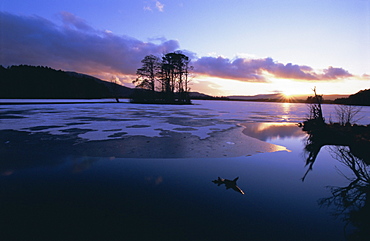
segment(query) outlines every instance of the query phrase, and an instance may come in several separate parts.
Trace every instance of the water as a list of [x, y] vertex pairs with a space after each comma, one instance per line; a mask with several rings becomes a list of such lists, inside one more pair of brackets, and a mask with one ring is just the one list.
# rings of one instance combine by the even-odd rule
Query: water
[[[119, 104], [80, 104], [0, 106], [1, 118], [0, 127], [1, 133], [0, 194], [1, 235], [3, 240], [320, 240], [346, 240], [358, 233], [365, 232], [369, 222], [360, 215], [368, 213], [364, 200], [359, 199], [340, 213], [342, 207], [339, 199], [333, 199], [333, 188], [347, 187], [348, 192], [342, 194], [351, 199], [354, 194], [366, 200], [368, 182], [354, 182], [356, 168], [346, 167], [336, 153], [340, 153], [340, 147], [326, 147], [321, 150], [310, 172], [303, 178], [308, 169], [305, 162], [308, 155], [304, 150], [307, 136], [295, 125], [306, 117], [306, 105], [299, 104], [207, 101], [196, 101], [196, 105], [184, 107], [171, 106]], [[281, 151], [266, 153], [248, 153], [236, 157], [220, 156], [209, 158], [199, 156], [191, 158], [161, 158], [159, 154], [152, 159], [149, 152], [141, 158], [118, 157], [117, 153], [103, 153], [99, 156], [71, 150], [88, 141], [100, 143], [110, 143], [128, 135], [145, 135], [145, 142], [163, 136], [163, 131], [196, 136], [200, 141], [214, 138], [213, 132], [226, 133], [230, 127], [240, 125], [244, 134], [265, 142], [286, 147], [290, 151]], [[219, 177], [232, 180], [238, 176], [237, 184], [245, 195], [212, 182]], [[59, 142], [51, 137], [79, 140], [72, 148], [64, 143], [54, 150], [52, 145]], [[369, 107], [361, 110], [365, 116], [361, 121], [370, 123]], [[16, 135], [22, 134], [23, 142], [10, 135], [8, 129], [17, 130]], [[25, 141], [36, 136], [40, 142], [36, 147]], [[70, 123], [84, 123], [75, 126], [74, 133], [65, 131], [71, 129]], [[17, 145], [19, 152], [9, 152], [10, 145]], [[332, 106], [324, 106], [325, 113], [330, 113]], [[120, 132], [128, 133], [119, 137], [111, 135]], [[235, 141], [228, 141], [230, 146], [235, 146]], [[358, 216], [348, 218], [347, 213]], [[49, 139], [42, 141], [40, 137]]]

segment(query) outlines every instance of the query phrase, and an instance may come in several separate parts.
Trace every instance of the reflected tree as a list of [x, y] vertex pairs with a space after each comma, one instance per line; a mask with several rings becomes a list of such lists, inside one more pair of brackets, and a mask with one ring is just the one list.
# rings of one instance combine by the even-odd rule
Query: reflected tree
[[304, 181], [310, 171], [312, 171], [313, 167], [313, 166], [320, 151], [323, 146], [325, 146], [320, 143], [319, 143], [312, 141], [313, 136], [309, 136], [307, 140], [307, 143], [305, 147], [305, 151], [307, 154], [307, 156], [305, 166], [308, 166], [307, 170], [302, 178], [301, 177], [302, 182]]
[[318, 155], [321, 149], [326, 145], [334, 144], [327, 140], [322, 135], [318, 135], [314, 133], [307, 133], [309, 134], [306, 140], [306, 144], [304, 148], [304, 153], [305, 151], [306, 157], [305, 166], [308, 166], [307, 170], [301, 180], [304, 181], [310, 171], [312, 171], [314, 163], [315, 163]]
[[326, 135], [320, 135], [312, 133], [307, 136], [306, 144], [304, 150], [306, 154], [306, 159], [305, 166], [308, 166], [307, 170], [301, 180], [304, 181], [308, 174], [313, 168], [313, 166], [322, 147], [327, 146], [346, 147], [354, 157], [359, 158], [359, 159], [367, 165], [370, 163], [369, 158], [369, 150], [367, 145], [362, 145], [359, 143], [354, 142], [349, 145], [344, 145], [342, 140], [340, 138], [334, 139], [330, 136]]
[[364, 161], [353, 154], [348, 147], [334, 147], [330, 148], [333, 157], [351, 170], [353, 174], [351, 177], [347, 176], [342, 173], [345, 178], [350, 182], [346, 187], [329, 187], [331, 192], [332, 196], [320, 199], [318, 202], [320, 206], [327, 207], [334, 207], [335, 212], [332, 214], [336, 217], [341, 217], [343, 220], [357, 228], [349, 237], [350, 240], [367, 240], [370, 235], [370, 206], [368, 197], [370, 193], [370, 168]]
[[351, 125], [358, 119], [358, 115], [361, 111], [361, 107], [347, 106], [340, 106], [336, 107], [337, 117], [339, 123], [334, 123], [326, 124], [322, 114], [322, 107], [321, 109], [322, 98], [316, 94], [316, 89], [314, 89], [315, 97], [311, 99], [312, 103], [310, 106], [309, 118], [301, 125], [303, 129], [308, 135], [305, 151], [307, 153], [306, 164], [308, 168], [301, 180], [304, 181], [310, 171], [311, 171], [319, 153], [323, 146], [331, 146], [330, 152], [335, 159], [350, 169], [353, 175], [347, 176], [342, 173], [349, 183], [346, 187], [329, 187], [332, 196], [318, 200], [320, 206], [334, 207], [334, 216], [340, 217], [348, 223], [346, 224], [351, 224], [358, 229], [350, 235], [348, 239], [355, 240], [367, 240], [370, 236], [370, 224], [369, 220], [370, 214], [370, 206], [368, 197], [370, 190], [370, 160], [369, 155], [370, 145], [370, 125], [365, 126]]

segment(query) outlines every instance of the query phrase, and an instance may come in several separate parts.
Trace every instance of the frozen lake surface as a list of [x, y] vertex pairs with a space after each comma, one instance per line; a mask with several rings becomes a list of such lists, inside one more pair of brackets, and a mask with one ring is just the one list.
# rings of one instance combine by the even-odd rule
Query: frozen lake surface
[[[305, 164], [309, 153], [305, 151], [307, 136], [296, 124], [306, 119], [307, 109], [306, 104], [215, 101], [194, 101], [194, 105], [188, 106], [160, 105], [145, 105], [125, 103], [101, 103], [0, 105], [0, 207], [2, 235], [7, 240], [254, 240], [346, 240], [352, 238], [359, 239], [369, 234], [368, 206], [366, 200], [370, 184], [365, 181], [354, 182], [358, 168], [368, 173], [367, 166], [351, 168], [342, 161], [348, 157], [355, 159], [344, 147], [326, 147], [321, 150], [311, 171]], [[233, 187], [211, 183], [219, 177], [232, 180], [238, 176], [237, 185], [245, 194], [235, 192]], [[360, 113], [360, 124], [370, 124], [370, 107], [364, 107]], [[323, 105], [324, 117], [334, 119], [335, 110], [333, 105]], [[335, 190], [343, 191], [342, 196], [353, 203], [343, 209], [343, 200], [335, 196]]]
[[86, 131], [78, 136], [87, 140], [100, 140], [120, 138], [124, 135], [141, 135], [150, 137], [161, 136], [162, 131], [170, 131], [182, 133], [190, 133], [203, 139], [209, 137], [210, 133], [229, 129], [242, 122], [300, 122], [307, 111], [301, 104], [289, 104], [246, 102], [195, 101], [195, 105], [189, 106], [163, 105], [147, 105], [124, 103], [103, 103], [87, 104], [25, 105], [1, 106], [2, 114], [2, 120], [1, 129], [28, 130], [34, 132], [48, 132], [52, 134], [63, 134], [72, 129], [82, 129]]

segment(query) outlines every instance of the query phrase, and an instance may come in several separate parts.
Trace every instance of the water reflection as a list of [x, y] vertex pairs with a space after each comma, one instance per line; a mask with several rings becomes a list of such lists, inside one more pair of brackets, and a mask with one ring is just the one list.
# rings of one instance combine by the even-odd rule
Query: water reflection
[[349, 240], [366, 240], [370, 235], [370, 221], [368, 217], [370, 217], [370, 206], [368, 197], [370, 192], [370, 169], [366, 150], [359, 145], [354, 146], [354, 144], [345, 146], [337, 142], [337, 140], [333, 140], [328, 137], [310, 134], [308, 137], [304, 149], [307, 155], [306, 162], [307, 170], [301, 179], [304, 181], [308, 174], [313, 168], [313, 166], [322, 147], [328, 146], [328, 150], [332, 157], [341, 163], [345, 167], [349, 169], [351, 175], [345, 174], [337, 168], [339, 173], [348, 180], [348, 185], [343, 187], [333, 186], [328, 187], [331, 193], [331, 197], [321, 198], [318, 202], [321, 207], [329, 207], [334, 210], [332, 214], [336, 217], [341, 219], [347, 223], [352, 225], [356, 229], [348, 235]]
[[307, 170], [301, 179], [303, 181], [304, 181], [308, 174], [313, 168], [313, 166], [319, 153], [321, 149], [321, 148], [325, 145], [320, 142], [315, 141], [315, 139], [313, 135], [311, 135], [307, 138], [307, 142], [304, 148], [304, 150], [306, 153], [307, 154], [306, 163], [305, 165], [308, 166]]
[[[307, 137], [306, 144], [304, 148], [304, 152], [305, 151], [307, 156], [306, 161], [306, 166], [308, 166], [307, 170], [302, 178], [303, 182], [307, 176], [307, 175], [313, 168], [313, 166], [320, 151], [324, 146], [332, 146], [343, 147], [345, 146], [350, 152], [353, 156], [359, 159], [363, 162], [367, 164], [370, 163], [369, 160], [368, 150], [364, 146], [360, 145], [356, 145], [354, 144], [346, 146], [339, 142], [336, 142], [336, 140], [331, 140], [328, 136], [328, 138], [312, 134]], [[334, 155], [337, 156], [339, 155]]]
[[299, 127], [298, 129], [296, 123], [278, 123], [273, 122], [269, 123], [245, 123], [239, 124], [245, 128], [243, 131], [244, 134], [258, 139], [264, 141], [266, 141], [274, 139], [282, 139], [292, 137], [300, 137], [306, 135]]
[[231, 180], [225, 179], [218, 177], [218, 179], [216, 180], [211, 181], [219, 186], [223, 184], [225, 185], [226, 189], [233, 189], [235, 191], [244, 195], [244, 192], [237, 186], [236, 181], [240, 178], [238, 177], [234, 178], [236, 179]]
[[352, 153], [349, 147], [343, 146], [335, 146], [330, 148], [330, 151], [333, 157], [352, 171], [353, 176], [349, 176], [341, 173], [349, 182], [348, 186], [341, 187], [333, 186], [329, 187], [331, 192], [331, 196], [326, 198], [319, 199], [319, 205], [325, 207], [330, 207], [334, 208], [333, 215], [354, 226], [357, 229], [347, 237], [351, 240], [366, 240], [370, 235], [370, 206], [368, 197], [370, 193], [370, 167], [361, 159]]

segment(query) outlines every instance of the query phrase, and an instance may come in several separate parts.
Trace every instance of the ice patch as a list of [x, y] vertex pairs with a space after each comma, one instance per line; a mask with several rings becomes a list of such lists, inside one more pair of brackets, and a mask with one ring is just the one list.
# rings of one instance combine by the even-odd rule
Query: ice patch
[[[170, 105], [153, 105], [122, 103], [95, 103], [73, 104], [52, 104], [2, 105], [0, 111], [0, 130], [7, 129], [32, 132], [45, 132], [57, 135], [75, 134], [82, 138], [89, 140], [101, 140], [123, 138], [127, 136], [136, 136], [159, 137], [163, 130], [180, 133], [188, 133], [203, 139], [208, 138], [211, 134], [224, 131], [234, 127], [239, 123], [258, 122], [300, 122], [306, 118], [307, 109], [305, 104], [292, 104], [227, 101], [193, 101], [195, 105], [182, 106]], [[364, 107], [362, 113], [365, 117], [360, 121], [366, 124], [370, 121], [370, 108]], [[334, 110], [334, 105], [324, 105], [325, 116], [329, 116], [330, 111]], [[84, 129], [84, 132], [67, 132], [72, 128]]]

